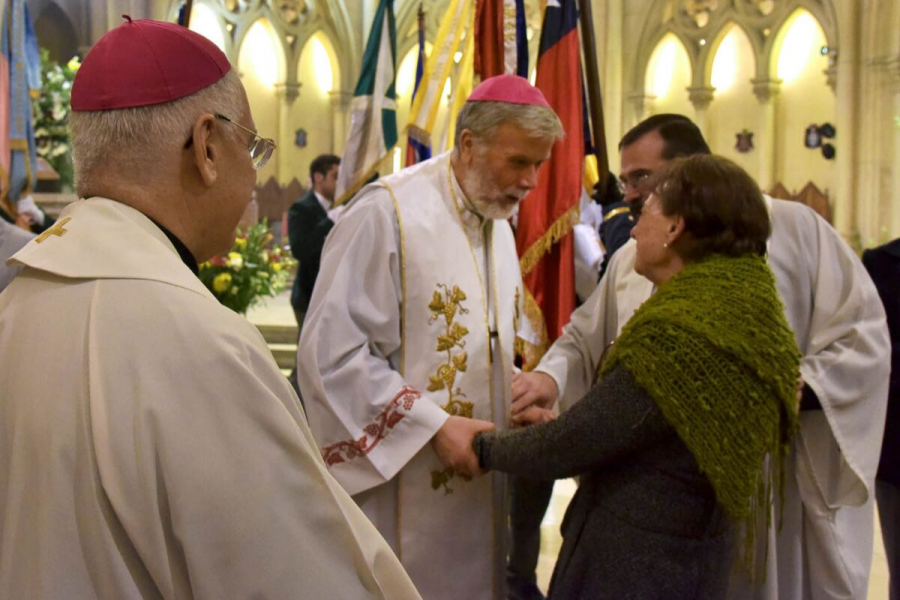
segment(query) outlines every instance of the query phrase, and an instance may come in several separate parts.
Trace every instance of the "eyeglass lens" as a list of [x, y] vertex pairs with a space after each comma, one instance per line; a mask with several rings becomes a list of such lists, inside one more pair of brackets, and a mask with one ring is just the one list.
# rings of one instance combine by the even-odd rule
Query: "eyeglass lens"
[[274, 149], [272, 145], [268, 143], [265, 139], [257, 137], [251, 144], [250, 149], [251, 157], [253, 164], [256, 169], [262, 168], [268, 161], [272, 154]]

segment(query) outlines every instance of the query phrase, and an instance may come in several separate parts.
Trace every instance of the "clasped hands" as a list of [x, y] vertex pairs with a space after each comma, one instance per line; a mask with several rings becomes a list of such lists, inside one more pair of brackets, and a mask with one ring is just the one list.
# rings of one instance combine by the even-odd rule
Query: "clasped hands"
[[[493, 431], [495, 427], [493, 423], [485, 421], [455, 416], [450, 416], [431, 440], [432, 447], [442, 464], [460, 474], [468, 476], [476, 476], [484, 473], [475, 454], [473, 446], [475, 438], [479, 433]], [[513, 377], [512, 391], [511, 421], [514, 427], [521, 427], [548, 422], [556, 418], [551, 409], [558, 396], [558, 390], [555, 381], [544, 373], [533, 372], [529, 373], [519, 373]]]

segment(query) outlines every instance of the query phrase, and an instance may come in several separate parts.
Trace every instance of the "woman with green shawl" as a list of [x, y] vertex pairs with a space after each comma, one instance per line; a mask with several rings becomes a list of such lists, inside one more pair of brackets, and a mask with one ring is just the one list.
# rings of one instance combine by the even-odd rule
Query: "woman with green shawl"
[[753, 538], [737, 549], [741, 526], [754, 533], [758, 518], [768, 521], [774, 493], [779, 493], [785, 457], [797, 424], [797, 386], [800, 356], [764, 256], [771, 225], [758, 185], [740, 167], [721, 157], [699, 155], [672, 162], [653, 177], [653, 190], [632, 233], [637, 243], [635, 270], [655, 284], [658, 291], [635, 313], [601, 364], [596, 385], [580, 402], [558, 418], [538, 407], [528, 409], [525, 420], [537, 424], [523, 429], [478, 434], [472, 446], [481, 467], [545, 480], [581, 476], [581, 483], [561, 526], [564, 540], [550, 587], [550, 599], [724, 599], [736, 556], [750, 561]]

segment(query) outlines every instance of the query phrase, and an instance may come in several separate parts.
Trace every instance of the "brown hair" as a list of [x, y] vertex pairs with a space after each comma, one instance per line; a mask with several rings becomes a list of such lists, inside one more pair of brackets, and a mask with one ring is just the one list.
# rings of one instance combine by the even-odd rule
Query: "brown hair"
[[748, 253], [762, 255], [766, 254], [766, 243], [772, 229], [767, 209], [758, 185], [741, 167], [726, 158], [701, 154], [674, 160], [655, 172], [650, 184], [661, 204], [664, 215], [680, 215], [684, 219], [686, 235], [675, 244], [675, 250], [688, 260], [697, 260], [712, 254], [740, 256]]

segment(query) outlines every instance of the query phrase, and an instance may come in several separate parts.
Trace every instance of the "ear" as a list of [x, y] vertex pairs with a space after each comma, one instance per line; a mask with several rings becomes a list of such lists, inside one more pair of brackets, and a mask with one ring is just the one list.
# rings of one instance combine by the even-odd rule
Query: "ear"
[[465, 129], [460, 133], [458, 146], [459, 150], [459, 155], [464, 164], [471, 164], [473, 157], [473, 151], [476, 140], [474, 134], [469, 129]]
[[672, 219], [671, 219], [668, 227], [666, 243], [670, 246], [685, 234], [685, 223], [684, 219], [681, 215], [677, 215]]
[[195, 120], [192, 132], [193, 143], [192, 148], [192, 155], [193, 161], [204, 184], [209, 187], [213, 186], [217, 180], [219, 161], [221, 157], [221, 135], [214, 135], [217, 126], [215, 116], [206, 112]]

